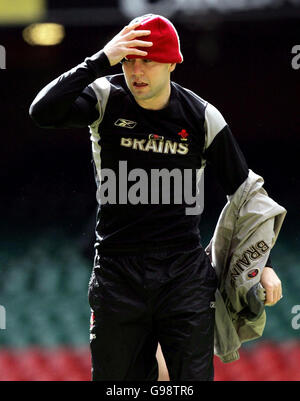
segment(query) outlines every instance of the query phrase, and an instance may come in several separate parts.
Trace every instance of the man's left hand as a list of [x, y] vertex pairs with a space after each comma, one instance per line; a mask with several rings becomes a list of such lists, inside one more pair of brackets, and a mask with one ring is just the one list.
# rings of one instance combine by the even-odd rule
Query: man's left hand
[[282, 289], [281, 282], [279, 278], [272, 268], [266, 266], [263, 270], [262, 272], [261, 279], [260, 281], [262, 286], [264, 287], [266, 291], [266, 295], [265, 304], [267, 306], [272, 306], [276, 304], [282, 297]]

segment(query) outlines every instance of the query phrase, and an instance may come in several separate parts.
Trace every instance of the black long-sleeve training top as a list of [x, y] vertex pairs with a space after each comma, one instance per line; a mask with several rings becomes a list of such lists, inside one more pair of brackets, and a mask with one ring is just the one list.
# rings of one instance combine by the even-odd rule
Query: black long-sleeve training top
[[[227, 196], [233, 194], [248, 176], [248, 168], [245, 159], [224, 118], [216, 108], [191, 91], [171, 81], [171, 93], [168, 105], [160, 110], [148, 110], [139, 106], [127, 86], [123, 74], [105, 75], [110, 67], [109, 61], [104, 52], [100, 51], [47, 85], [35, 98], [30, 108], [30, 115], [38, 126], [48, 128], [89, 127], [97, 189], [97, 198], [99, 203], [96, 228], [96, 249], [101, 252], [135, 253], [152, 251], [156, 249], [172, 248], [189, 249], [200, 244], [200, 235], [199, 226], [201, 213], [195, 213], [197, 201], [192, 197], [185, 198], [184, 192], [190, 193], [188, 182], [192, 183], [193, 195], [201, 199], [203, 188], [200, 184], [206, 162], [211, 165]], [[164, 200], [162, 193], [166, 187], [168, 172], [170, 181], [169, 196]], [[160, 173], [163, 177], [159, 181], [151, 181], [152, 175], [157, 178]], [[181, 203], [177, 196], [181, 187]], [[185, 174], [191, 179], [184, 181]]]

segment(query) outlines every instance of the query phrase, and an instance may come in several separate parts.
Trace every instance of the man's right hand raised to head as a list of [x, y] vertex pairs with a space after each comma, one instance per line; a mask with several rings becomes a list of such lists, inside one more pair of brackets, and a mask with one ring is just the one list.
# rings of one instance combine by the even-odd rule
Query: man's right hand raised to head
[[147, 51], [140, 50], [135, 47], [150, 47], [154, 44], [151, 42], [140, 40], [137, 38], [149, 35], [152, 32], [149, 30], [134, 30], [140, 25], [140, 21], [136, 23], [131, 25], [126, 26], [109, 42], [105, 46], [103, 50], [107, 57], [109, 61], [111, 66], [115, 65], [128, 55], [147, 56]]

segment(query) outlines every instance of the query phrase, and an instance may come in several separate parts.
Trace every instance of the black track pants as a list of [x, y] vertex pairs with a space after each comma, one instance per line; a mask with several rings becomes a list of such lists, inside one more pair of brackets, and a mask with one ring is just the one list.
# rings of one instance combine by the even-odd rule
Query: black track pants
[[92, 380], [130, 381], [157, 380], [157, 372], [156, 351], [158, 342], [160, 342], [171, 380], [213, 380], [214, 297], [217, 284], [216, 274], [202, 247], [189, 251], [162, 251], [150, 255], [128, 256], [99, 256], [91, 277], [89, 288], [89, 300], [92, 311], [91, 328]]

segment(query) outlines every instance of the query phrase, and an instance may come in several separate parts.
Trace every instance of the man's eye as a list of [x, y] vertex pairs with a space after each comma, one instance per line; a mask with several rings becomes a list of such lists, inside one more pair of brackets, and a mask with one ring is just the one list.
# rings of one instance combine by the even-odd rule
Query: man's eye
[[153, 61], [148, 59], [143, 59], [144, 63], [149, 63]]

